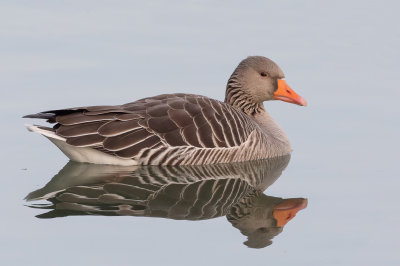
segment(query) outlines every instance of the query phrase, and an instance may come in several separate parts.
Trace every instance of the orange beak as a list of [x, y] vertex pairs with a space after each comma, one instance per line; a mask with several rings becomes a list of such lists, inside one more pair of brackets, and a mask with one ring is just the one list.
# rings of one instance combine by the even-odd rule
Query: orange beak
[[284, 226], [288, 222], [297, 214], [297, 212], [307, 207], [308, 201], [307, 199], [301, 198], [292, 198], [290, 199], [286, 199], [282, 202], [274, 207], [273, 214], [273, 215], [277, 222], [277, 226], [280, 227]]
[[287, 102], [292, 103], [303, 106], [306, 106], [307, 104], [306, 100], [300, 96], [289, 87], [285, 80], [279, 79], [278, 80], [278, 88], [274, 94], [273, 99]]

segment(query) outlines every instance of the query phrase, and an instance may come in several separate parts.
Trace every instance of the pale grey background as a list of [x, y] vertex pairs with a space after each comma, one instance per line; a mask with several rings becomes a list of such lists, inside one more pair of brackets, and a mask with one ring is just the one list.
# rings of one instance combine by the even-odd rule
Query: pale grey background
[[[398, 265], [400, 209], [398, 197], [399, 185], [399, 94], [400, 25], [398, 1], [0, 1], [0, 108], [2, 123], [0, 136], [2, 176], [0, 235], [0, 261], [2, 265], [239, 265]], [[223, 218], [200, 222], [191, 222], [129, 217], [72, 217], [48, 220], [34, 218], [40, 211], [23, 206], [23, 198], [27, 193], [44, 185], [68, 160], [44, 138], [23, 129], [23, 115], [49, 109], [86, 105], [119, 104], [162, 93], [179, 92], [198, 93], [222, 100], [227, 79], [239, 61], [249, 55], [264, 55], [276, 61], [284, 71], [291, 87], [309, 101], [309, 107], [303, 108], [281, 102], [268, 103], [267, 108], [289, 135], [294, 149], [290, 165], [281, 178], [266, 193], [275, 197], [309, 197], [309, 207], [288, 224], [270, 247], [259, 250], [249, 249], [241, 243], [246, 239]]]

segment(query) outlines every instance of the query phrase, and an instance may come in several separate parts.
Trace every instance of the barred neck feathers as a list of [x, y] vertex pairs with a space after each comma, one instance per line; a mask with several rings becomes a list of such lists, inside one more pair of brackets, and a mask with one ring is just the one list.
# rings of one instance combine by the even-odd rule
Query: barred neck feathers
[[243, 90], [242, 85], [238, 80], [238, 76], [234, 72], [228, 81], [226, 91], [225, 102], [238, 109], [250, 116], [255, 116], [253, 115], [259, 114], [265, 111], [262, 103], [257, 103], [250, 94]]

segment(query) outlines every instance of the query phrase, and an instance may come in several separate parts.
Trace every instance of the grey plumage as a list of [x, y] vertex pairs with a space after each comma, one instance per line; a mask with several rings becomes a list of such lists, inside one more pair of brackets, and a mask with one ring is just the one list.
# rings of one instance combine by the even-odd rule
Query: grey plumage
[[[232, 75], [227, 85], [225, 103], [199, 95], [185, 94], [166, 94], [147, 98], [123, 105], [113, 106], [101, 106], [81, 107], [48, 111], [25, 117], [46, 119], [49, 123], [55, 123], [53, 130], [56, 135], [65, 138], [66, 143], [78, 147], [88, 147], [118, 158], [133, 160], [137, 164], [147, 165], [151, 164], [174, 165], [220, 163], [235, 162], [281, 156], [291, 151], [289, 142], [285, 134], [273, 120], [269, 117], [264, 108], [262, 102], [266, 100], [272, 99], [272, 94], [276, 89], [276, 79], [284, 77], [281, 69], [272, 61], [263, 57], [250, 57], [241, 62]], [[260, 73], [268, 73], [266, 78], [260, 78]]]

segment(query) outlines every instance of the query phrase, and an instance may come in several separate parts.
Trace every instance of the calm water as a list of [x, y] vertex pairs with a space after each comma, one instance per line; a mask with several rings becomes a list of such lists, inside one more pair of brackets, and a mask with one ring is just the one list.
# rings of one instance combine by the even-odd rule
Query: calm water
[[[317, 1], [287, 1], [243, 3], [238, 1], [169, 3], [157, 2], [150, 4], [122, 1], [88, 1], [78, 3], [46, 1], [3, 1], [0, 5], [0, 107], [3, 128], [0, 133], [2, 177], [2, 217], [0, 221], [0, 265], [205, 265], [233, 265], [256, 264], [291, 265], [399, 265], [400, 209], [397, 196], [400, 187], [398, 166], [400, 125], [399, 90], [400, 31], [399, 4], [394, 1], [336, 1], [332, 3]], [[201, 94], [223, 100], [225, 83], [238, 62], [248, 55], [264, 55], [276, 61], [284, 71], [289, 85], [310, 103], [304, 108], [281, 102], [266, 103], [266, 108], [288, 134], [294, 150], [290, 157], [278, 163], [269, 161], [238, 166], [226, 165], [224, 169], [172, 169], [147, 168], [124, 171], [71, 163], [45, 138], [26, 131], [21, 116], [43, 110], [84, 105], [119, 104], [162, 93], [184, 92]], [[297, 199], [289, 202], [291, 207], [305, 207], [301, 198], [308, 199], [308, 205], [282, 228], [278, 226], [272, 211], [283, 199]], [[219, 188], [228, 188], [237, 194], [222, 193]], [[27, 195], [32, 199], [43, 198], [39, 201], [24, 201]], [[255, 211], [246, 202], [254, 203]]]

